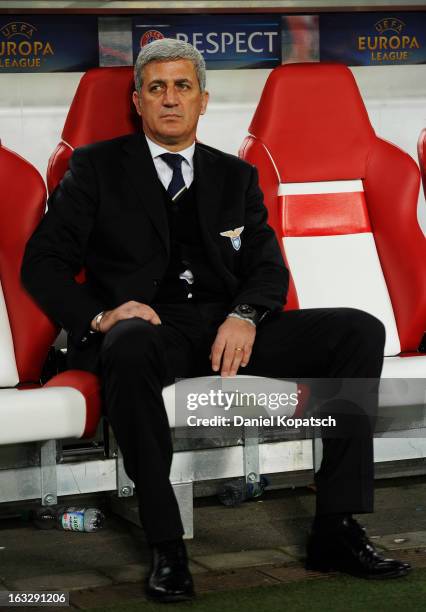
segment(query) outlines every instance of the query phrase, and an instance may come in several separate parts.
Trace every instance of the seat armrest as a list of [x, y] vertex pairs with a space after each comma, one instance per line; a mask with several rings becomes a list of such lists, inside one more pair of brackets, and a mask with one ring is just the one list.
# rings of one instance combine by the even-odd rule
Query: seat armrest
[[86, 401], [87, 411], [86, 425], [82, 437], [87, 438], [91, 437], [95, 434], [98, 423], [101, 416], [101, 405], [100, 382], [98, 377], [91, 373], [81, 370], [68, 370], [53, 377], [45, 384], [43, 388], [52, 387], [70, 387], [79, 391], [84, 397]]

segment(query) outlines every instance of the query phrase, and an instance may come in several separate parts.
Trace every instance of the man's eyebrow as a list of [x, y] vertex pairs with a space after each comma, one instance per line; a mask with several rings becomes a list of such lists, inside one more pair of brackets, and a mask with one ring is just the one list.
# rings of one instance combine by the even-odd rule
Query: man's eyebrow
[[149, 86], [155, 84], [164, 84], [165, 82], [164, 80], [160, 79], [153, 79], [153, 80], [149, 82]]
[[[192, 81], [190, 78], [186, 77], [182, 77], [180, 78], [174, 79], [174, 83], [192, 83]], [[153, 85], [154, 84], [165, 84], [166, 82], [165, 80], [161, 79], [153, 79], [153, 80], [149, 82], [149, 86]]]

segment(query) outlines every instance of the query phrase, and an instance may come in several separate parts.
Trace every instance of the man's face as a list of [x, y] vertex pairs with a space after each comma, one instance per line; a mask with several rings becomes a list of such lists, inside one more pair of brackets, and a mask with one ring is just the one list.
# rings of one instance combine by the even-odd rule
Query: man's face
[[133, 100], [138, 114], [142, 117], [144, 132], [151, 139], [161, 145], [167, 146], [172, 149], [184, 148], [191, 145], [195, 138], [198, 120], [200, 115], [205, 113], [209, 93], [200, 91], [199, 85], [194, 65], [190, 60], [180, 59], [169, 61], [153, 61], [143, 67], [143, 83], [140, 94], [133, 92]]

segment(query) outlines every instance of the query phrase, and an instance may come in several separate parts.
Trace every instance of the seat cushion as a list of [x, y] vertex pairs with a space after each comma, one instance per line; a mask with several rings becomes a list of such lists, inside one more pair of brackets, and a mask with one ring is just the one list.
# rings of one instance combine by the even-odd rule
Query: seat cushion
[[0, 444], [20, 443], [72, 437], [81, 438], [90, 438], [95, 434], [101, 415], [100, 386], [99, 379], [92, 373], [79, 370], [68, 370], [57, 375], [50, 379], [43, 388], [27, 389], [0, 389], [0, 422], [2, 426], [0, 430]]
[[86, 420], [86, 402], [84, 397], [78, 390], [68, 387], [53, 387], [27, 390], [9, 389], [0, 389], [0, 421], [3, 425], [0, 429], [0, 444], [10, 444], [73, 437], [80, 438], [85, 430]]
[[381, 407], [402, 406], [425, 406], [426, 398], [426, 355], [415, 355], [404, 357], [389, 357], [385, 358], [380, 387], [379, 404]]

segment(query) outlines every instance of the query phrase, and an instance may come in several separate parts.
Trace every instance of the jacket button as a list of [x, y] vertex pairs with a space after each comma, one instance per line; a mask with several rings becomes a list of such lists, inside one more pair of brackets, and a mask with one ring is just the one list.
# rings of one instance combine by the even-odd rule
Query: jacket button
[[88, 338], [85, 336], [84, 335], [81, 339], [82, 344], [83, 343], [87, 342]]
[[157, 287], [159, 283], [158, 284], [158, 280], [154, 280], [153, 282], [153, 286], [156, 287]]

